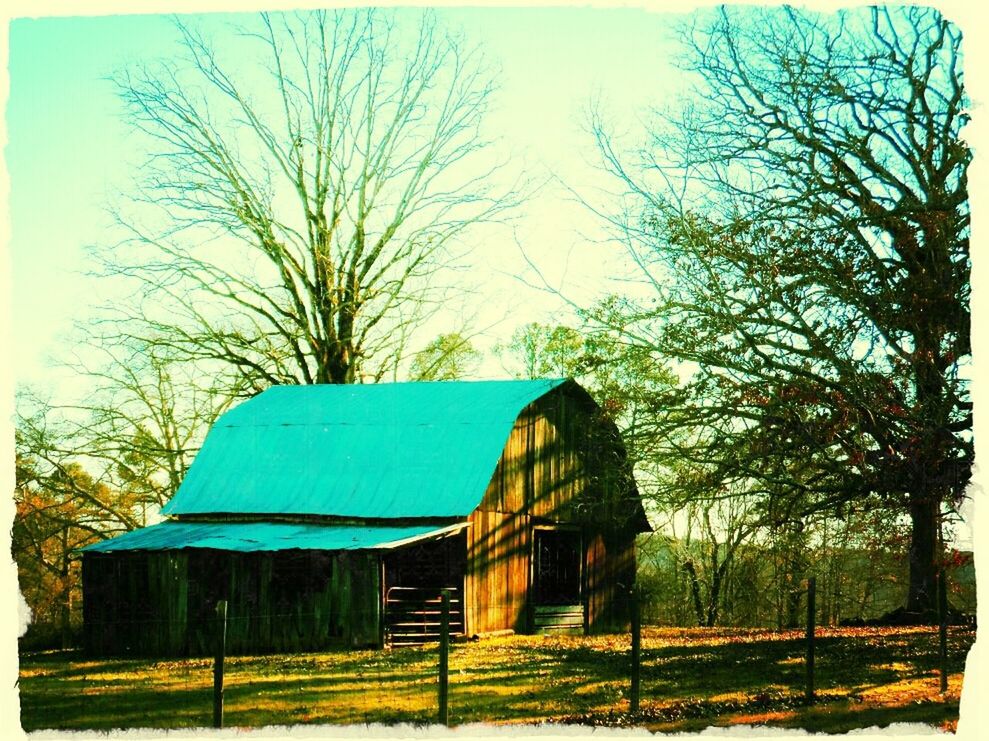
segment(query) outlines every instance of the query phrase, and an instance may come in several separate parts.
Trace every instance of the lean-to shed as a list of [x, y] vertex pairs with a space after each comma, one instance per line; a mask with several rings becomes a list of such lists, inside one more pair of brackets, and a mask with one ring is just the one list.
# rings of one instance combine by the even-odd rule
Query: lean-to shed
[[227, 412], [215, 423], [175, 497], [164, 508], [165, 521], [83, 549], [84, 644], [90, 653], [198, 654], [210, 651], [215, 601], [228, 600], [227, 645], [231, 652], [285, 651], [422, 642], [437, 636], [436, 603], [443, 589], [451, 592], [451, 631], [469, 635], [497, 631], [573, 630], [599, 632], [620, 629], [626, 622], [626, 595], [635, 577], [634, 535], [649, 529], [618, 432], [585, 390], [571, 380], [449, 382], [274, 387]]

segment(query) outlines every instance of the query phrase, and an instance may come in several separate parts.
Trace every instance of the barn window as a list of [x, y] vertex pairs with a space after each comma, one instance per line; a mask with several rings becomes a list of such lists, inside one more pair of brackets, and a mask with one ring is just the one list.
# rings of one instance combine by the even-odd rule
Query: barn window
[[579, 531], [538, 529], [534, 532], [535, 540], [534, 565], [534, 596], [536, 604], [545, 605], [573, 605], [581, 602], [581, 539]]

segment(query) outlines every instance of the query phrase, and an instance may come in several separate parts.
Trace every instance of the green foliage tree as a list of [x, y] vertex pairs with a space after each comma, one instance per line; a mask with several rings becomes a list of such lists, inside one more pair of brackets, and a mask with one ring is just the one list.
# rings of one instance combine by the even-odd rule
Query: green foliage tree
[[650, 300], [625, 299], [593, 314], [595, 322], [683, 367], [688, 380], [655, 399], [657, 413], [651, 434], [664, 460], [689, 460], [692, 466], [671, 467], [667, 487], [700, 497], [729, 496], [735, 489], [760, 498], [767, 524], [780, 526], [821, 512], [842, 515], [878, 505], [908, 515], [910, 523], [908, 612], [929, 619], [934, 614], [941, 517], [963, 497], [973, 461], [972, 409], [965, 369], [970, 360], [970, 274], [967, 169], [972, 155], [959, 134], [967, 119], [959, 32], [936, 11], [922, 8], [856, 10], [826, 17], [787, 8], [761, 11], [724, 9], [686, 34], [690, 67], [699, 81], [695, 103], [660, 120], [636, 164], [620, 153], [599, 120], [594, 127], [606, 165], [627, 190], [626, 208], [610, 218], [641, 270]]
[[[618, 297], [608, 297], [588, 311], [581, 311], [577, 318], [588, 323], [579, 330], [569, 326], [532, 323], [517, 327], [509, 341], [494, 348], [502, 357], [506, 369], [518, 378], [562, 377], [578, 379], [591, 392], [606, 414], [618, 424], [633, 444], [645, 441], [634, 434], [640, 421], [650, 416], [649, 406], [657, 393], [667, 390], [676, 382], [676, 378], [663, 361], [652, 349], [640, 343], [629, 342], [623, 324], [605, 326], [596, 319], [600, 314], [612, 312], [612, 307], [622, 300]], [[637, 456], [630, 452], [634, 461], [645, 462], [645, 454]]]
[[585, 357], [585, 338], [578, 330], [562, 325], [552, 325], [533, 322], [516, 328], [508, 342], [498, 346], [495, 350], [505, 357], [512, 372], [516, 377], [529, 379], [578, 377], [586, 373], [589, 359]]
[[453, 380], [471, 375], [477, 368], [481, 360], [481, 353], [474, 348], [468, 338], [458, 333], [447, 333], [439, 336], [414, 355], [409, 372], [410, 380], [421, 381]]

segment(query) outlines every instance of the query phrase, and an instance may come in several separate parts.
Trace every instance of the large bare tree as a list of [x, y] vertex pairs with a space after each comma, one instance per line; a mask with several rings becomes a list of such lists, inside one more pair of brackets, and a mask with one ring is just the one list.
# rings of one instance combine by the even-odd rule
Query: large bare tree
[[621, 153], [602, 125], [597, 127], [598, 142], [608, 167], [626, 189], [628, 209], [610, 218], [632, 253], [651, 299], [616, 305], [596, 318], [685, 368], [690, 380], [658, 402], [654, 436], [665, 442], [669, 460], [689, 460], [690, 479], [669, 481], [671, 488], [716, 498], [738, 486], [763, 497], [768, 525], [779, 527], [817, 511], [843, 512], [880, 503], [908, 515], [911, 523], [909, 613], [929, 617], [934, 613], [942, 518], [964, 494], [973, 461], [971, 404], [965, 370], [970, 362], [970, 274], [967, 169], [972, 154], [960, 135], [967, 118], [959, 31], [938, 13], [925, 8], [865, 9], [824, 16], [788, 9], [721, 9], [686, 32], [688, 66], [699, 81], [692, 104], [661, 117], [637, 159]]
[[493, 193], [491, 176], [501, 167], [488, 152], [481, 125], [494, 84], [479, 54], [439, 28], [431, 14], [401, 17], [363, 10], [260, 15], [257, 27], [225, 41], [233, 61], [200, 33], [179, 24], [185, 59], [125, 71], [115, 79], [132, 123], [149, 137], [151, 150], [138, 191], [116, 214], [128, 237], [101, 253], [108, 273], [133, 279], [137, 292], [130, 302], [114, 302], [106, 332], [166, 348], [174, 358], [202, 361], [246, 381], [247, 394], [277, 383], [345, 383], [384, 376], [408, 353], [409, 334], [440, 308], [454, 282], [442, 280], [443, 269], [458, 265], [467, 228], [497, 218], [516, 201], [514, 185], [504, 187], [508, 195]]

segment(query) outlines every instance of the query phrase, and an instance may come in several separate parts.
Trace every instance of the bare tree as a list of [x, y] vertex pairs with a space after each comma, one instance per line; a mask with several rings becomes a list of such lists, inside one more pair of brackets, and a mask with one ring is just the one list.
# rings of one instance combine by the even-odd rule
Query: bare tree
[[[79, 424], [66, 419], [62, 410], [28, 389], [18, 392], [15, 422], [15, 451], [18, 464], [17, 490], [27, 491], [26, 487], [49, 494], [61, 505], [72, 502], [72, 508], [80, 514], [71, 524], [96, 536], [107, 531], [129, 530], [140, 526], [133, 499], [123, 494], [113, 485], [114, 467], [106, 464], [90, 466], [92, 473], [83, 466], [85, 445], [75, 437]], [[70, 522], [59, 514], [59, 522], [65, 524]]]
[[197, 365], [179, 362], [168, 356], [168, 347], [131, 343], [89, 349], [86, 361], [78, 360], [74, 367], [87, 388], [84, 400], [51, 411], [60, 415], [69, 434], [69, 450], [86, 461], [91, 471], [106, 471], [103, 477], [117, 489], [130, 495], [132, 501], [138, 508], [141, 525], [174, 495], [211, 425], [230, 405], [242, 391], [238, 386], [244, 379], [211, 376]]
[[80, 583], [77, 548], [147, 524], [174, 494], [211, 424], [233, 399], [228, 381], [204, 387], [202, 373], [169, 360], [159, 347], [117, 346], [103, 349], [104, 355], [94, 367], [76, 367], [85, 386], [85, 397], [74, 404], [55, 405], [31, 390], [19, 390], [15, 422], [16, 468], [13, 549], [23, 593], [32, 610], [34, 624], [57, 626], [64, 646], [70, 641], [70, 624], [78, 618]]
[[758, 529], [759, 523], [755, 507], [742, 496], [703, 499], [686, 497], [678, 501], [660, 502], [658, 509], [669, 518], [660, 528], [669, 533], [671, 552], [678, 565], [686, 575], [693, 610], [699, 626], [713, 627], [718, 624], [724, 611], [733, 612], [730, 597], [734, 566], [739, 550]]
[[686, 34], [689, 65], [700, 81], [694, 102], [659, 122], [637, 160], [620, 154], [602, 126], [597, 127], [598, 143], [610, 170], [626, 188], [629, 209], [611, 218], [658, 301], [629, 301], [600, 322], [621, 327], [625, 336], [696, 372], [684, 386], [658, 402], [657, 438], [672, 441], [667, 452], [708, 466], [699, 490], [732, 481], [769, 500], [768, 508], [798, 519], [815, 511], [843, 512], [880, 503], [911, 519], [909, 612], [929, 619], [934, 613], [941, 518], [963, 497], [972, 468], [972, 406], [963, 368], [970, 362], [970, 274], [967, 169], [972, 154], [960, 136], [967, 117], [959, 31], [934, 10], [919, 8], [861, 10], [823, 17], [786, 8], [762, 11], [724, 9]]
[[494, 84], [478, 54], [438, 28], [431, 14], [425, 14], [412, 34], [396, 25], [393, 17], [371, 10], [260, 15], [259, 28], [241, 35], [240, 58], [260, 62], [264, 71], [254, 75], [239, 62], [236, 71], [200, 33], [179, 24], [186, 61], [126, 71], [115, 79], [134, 126], [149, 136], [155, 148], [133, 201], [139, 214], [116, 212], [128, 238], [100, 253], [108, 274], [132, 278], [138, 291], [128, 307], [113, 304], [106, 333], [166, 348], [174, 358], [209, 362], [243, 380], [246, 394], [280, 383], [346, 383], [383, 375], [407, 349], [408, 335], [441, 307], [451, 287], [437, 277], [460, 259], [460, 239], [474, 224], [499, 219], [517, 198], [492, 192], [491, 177], [500, 166], [489, 156], [480, 128]]
[[70, 645], [74, 609], [79, 603], [80, 579], [76, 549], [104, 537], [104, 532], [131, 529], [139, 525], [133, 499], [113, 487], [105, 476], [91, 474], [84, 469], [72, 441], [70, 428], [45, 401], [26, 391], [18, 395], [15, 425], [15, 514], [11, 531], [13, 556], [17, 564], [21, 591], [32, 611], [32, 621], [39, 631], [50, 625], [60, 634], [62, 648]]

